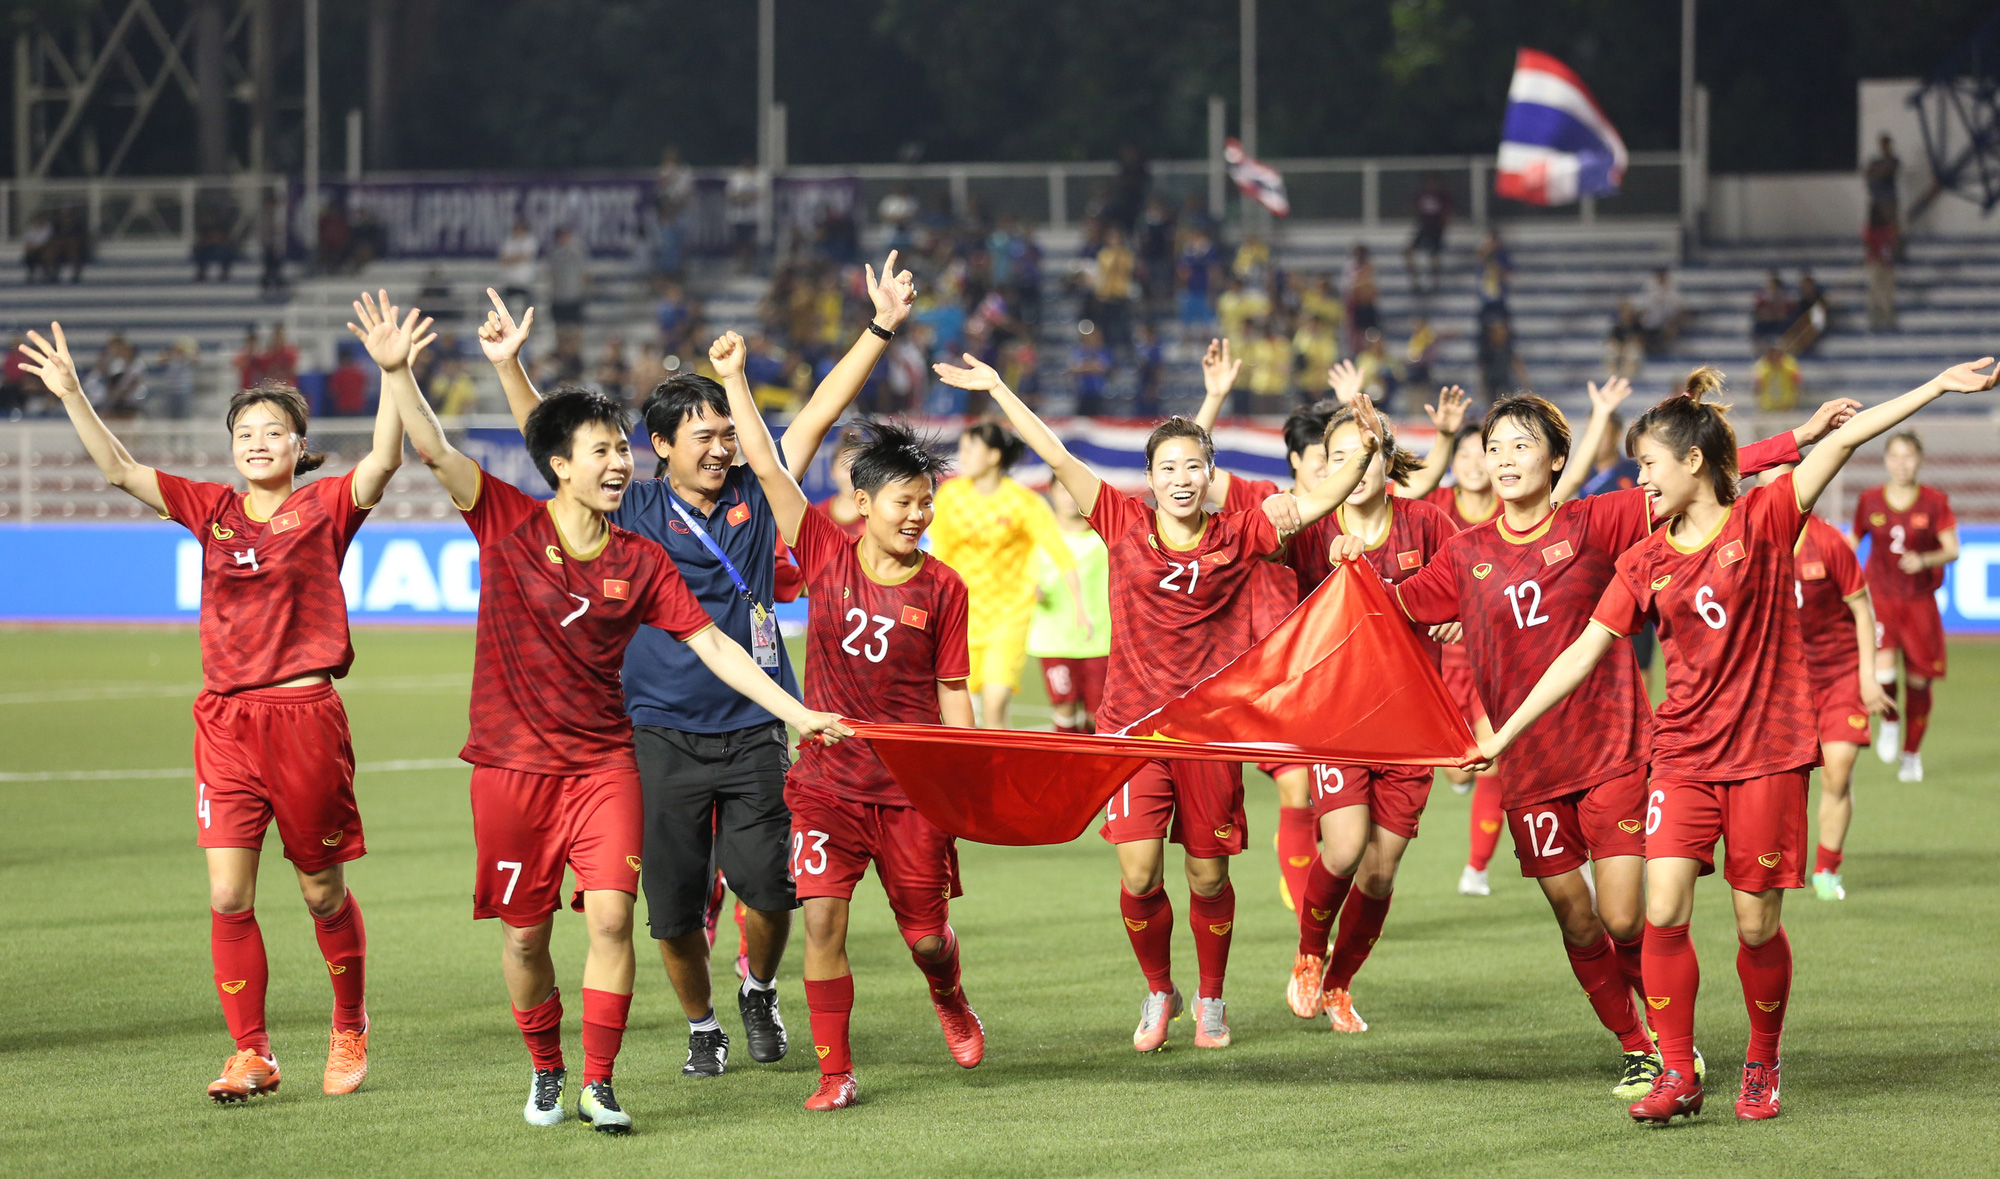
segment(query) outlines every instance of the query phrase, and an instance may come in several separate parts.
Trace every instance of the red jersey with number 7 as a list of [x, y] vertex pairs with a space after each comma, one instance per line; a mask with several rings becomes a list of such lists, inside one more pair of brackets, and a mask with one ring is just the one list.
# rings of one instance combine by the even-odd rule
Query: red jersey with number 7
[[1239, 656], [1263, 635], [1253, 579], [1260, 576], [1264, 560], [1281, 546], [1277, 533], [1261, 510], [1210, 515], [1193, 547], [1175, 550], [1158, 535], [1155, 509], [1107, 484], [1101, 486], [1088, 521], [1108, 545], [1112, 636], [1099, 728], [1110, 733], [1133, 723]]
[[[938, 558], [926, 554], [909, 576], [893, 584], [878, 581], [862, 566], [855, 541], [830, 519], [807, 510], [792, 548], [799, 562], [811, 604], [807, 633], [807, 671], [804, 684], [806, 706], [856, 720], [884, 723], [922, 724], [939, 722], [938, 682], [966, 680], [970, 670], [967, 636], [969, 597], [961, 577]], [[848, 739], [830, 747], [806, 742], [789, 779], [844, 800], [887, 806], [911, 807], [908, 797], [866, 740]]]
[[1665, 657], [1667, 695], [1655, 714], [1652, 774], [1656, 779], [1728, 783], [1818, 764], [1817, 714], [1806, 667], [1795, 593], [1793, 550], [1808, 514], [1797, 503], [1793, 476], [1788, 473], [1767, 486], [1752, 488], [1731, 505], [1712, 535], [1684, 549], [1665, 525], [1617, 559], [1617, 574], [1591, 617], [1620, 636], [1634, 634], [1648, 618], [1655, 623]]
[[1956, 528], [1956, 519], [1945, 493], [1920, 484], [1916, 497], [1906, 509], [1896, 510], [1889, 504], [1884, 486], [1866, 489], [1858, 498], [1853, 533], [1857, 546], [1865, 535], [1871, 542], [1866, 570], [1871, 591], [1884, 597], [1913, 600], [1926, 598], [1935, 593], [1943, 582], [1943, 567], [1932, 567], [1913, 574], [1901, 570], [1898, 558], [1907, 553], [1927, 553], [1941, 548], [1940, 533]]
[[1859, 675], [1859, 655], [1855, 620], [1849, 604], [1869, 591], [1857, 558], [1837, 529], [1815, 514], [1808, 514], [1794, 553], [1795, 586], [1794, 601], [1800, 612], [1802, 639], [1810, 680], [1816, 687]]
[[655, 625], [684, 640], [713, 625], [661, 545], [607, 522], [608, 533], [596, 554], [581, 554], [567, 547], [545, 503], [484, 472], [473, 505], [460, 508], [479, 545], [480, 593], [468, 739], [460, 758], [475, 765], [555, 776], [578, 776], [632, 764], [632, 726], [624, 707], [621, 678], [625, 647], [641, 625]]

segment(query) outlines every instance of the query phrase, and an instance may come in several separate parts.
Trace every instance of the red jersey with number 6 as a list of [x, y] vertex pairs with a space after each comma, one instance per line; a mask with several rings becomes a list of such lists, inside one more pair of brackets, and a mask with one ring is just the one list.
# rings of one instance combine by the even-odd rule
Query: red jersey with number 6
[[1667, 696], [1656, 712], [1651, 775], [1658, 779], [1700, 782], [1736, 782], [1818, 764], [1817, 714], [1807, 672], [1797, 608], [1793, 550], [1808, 515], [1797, 503], [1793, 477], [1788, 472], [1769, 485], [1750, 489], [1730, 507], [1714, 533], [1692, 548], [1681, 548], [1665, 525], [1617, 559], [1617, 574], [1591, 617], [1620, 636], [1634, 634], [1648, 618], [1655, 623], [1665, 656]]
[[1098, 727], [1108, 733], [1128, 726], [1237, 657], [1266, 632], [1257, 629], [1260, 618], [1252, 579], [1262, 575], [1263, 559], [1280, 548], [1277, 533], [1261, 510], [1210, 515], [1200, 536], [1188, 550], [1170, 548], [1157, 534], [1155, 510], [1107, 484], [1102, 485], [1088, 520], [1109, 549], [1109, 592], [1113, 639]]
[[1904, 511], [1891, 508], [1883, 487], [1868, 488], [1858, 497], [1853, 533], [1857, 546], [1865, 535], [1871, 543], [1866, 572], [1870, 589], [1880, 596], [1901, 599], [1921, 599], [1934, 594], [1943, 583], [1943, 568], [1933, 567], [1914, 574], [1902, 572], [1897, 559], [1906, 553], [1928, 553], [1941, 548], [1940, 533], [1956, 528], [1955, 517], [1945, 493], [1920, 484], [1915, 500]]
[[[800, 563], [811, 605], [808, 624], [805, 699], [808, 707], [852, 719], [882, 723], [939, 723], [938, 682], [966, 680], [970, 670], [967, 636], [969, 598], [961, 577], [936, 557], [925, 555], [917, 569], [895, 585], [876, 581], [860, 563], [856, 542], [828, 518], [808, 510], [803, 516], [793, 551]], [[790, 779], [848, 801], [909, 808], [909, 799], [866, 740], [848, 739], [830, 748], [814, 742], [805, 743]]]
[[[1422, 570], [1457, 531], [1449, 515], [1424, 499], [1389, 498], [1390, 523], [1382, 539], [1366, 551], [1366, 557], [1382, 580], [1392, 585], [1406, 581]], [[1308, 593], [1320, 586], [1332, 572], [1328, 549], [1335, 538], [1347, 534], [1344, 506], [1304, 529], [1290, 541], [1287, 560], [1298, 573], [1302, 588]], [[1434, 665], [1441, 660], [1441, 646], [1428, 637], [1428, 626], [1412, 624]]]
[[1855, 554], [1836, 528], [1815, 514], [1808, 514], [1794, 553], [1795, 588], [1794, 599], [1800, 613], [1803, 647], [1811, 683], [1816, 687], [1859, 675], [1859, 655], [1855, 621], [1849, 603], [1869, 591]]
[[295, 490], [268, 521], [255, 518], [249, 511], [246, 497], [225, 484], [192, 481], [161, 471], [157, 475], [167, 517], [187, 527], [203, 547], [200, 635], [205, 689], [223, 694], [276, 684], [315, 673], [344, 677], [353, 662], [346, 601], [339, 574], [349, 545], [371, 509], [354, 504], [352, 471], [343, 476], [317, 479]]
[[577, 776], [602, 772], [613, 762], [628, 769], [632, 761], [632, 728], [623, 703], [621, 673], [626, 645], [641, 625], [655, 625], [684, 640], [713, 625], [661, 545], [607, 522], [608, 534], [595, 555], [569, 550], [545, 504], [483, 471], [474, 504], [461, 510], [479, 545], [480, 594], [468, 740], [460, 756], [474, 765], [556, 776]]
[[[1422, 625], [1461, 620], [1475, 688], [1496, 728], [1517, 709], [1553, 661], [1582, 632], [1612, 575], [1617, 554], [1645, 537], [1650, 521], [1646, 493], [1635, 489], [1564, 502], [1525, 533], [1512, 531], [1501, 516], [1450, 537], [1423, 570], [1394, 587], [1393, 595], [1409, 618]], [[1609, 782], [1645, 766], [1650, 742], [1650, 708], [1632, 650], [1620, 643], [1607, 653], [1578, 690], [1530, 726], [1501, 758], [1503, 804], [1511, 810]]]

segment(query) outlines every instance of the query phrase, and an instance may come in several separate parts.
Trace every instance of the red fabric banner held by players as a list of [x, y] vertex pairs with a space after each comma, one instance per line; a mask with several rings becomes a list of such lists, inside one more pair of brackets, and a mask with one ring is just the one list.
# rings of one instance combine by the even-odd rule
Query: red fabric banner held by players
[[1367, 567], [1343, 566], [1266, 638], [1188, 693], [1142, 721], [1145, 734], [1090, 736], [1044, 732], [852, 723], [858, 737], [868, 740], [915, 805], [933, 823], [962, 839], [1002, 845], [1040, 845], [1072, 841], [1088, 827], [1111, 792], [1147, 760], [1338, 761], [1378, 764], [1464, 764], [1476, 758], [1476, 743], [1415, 636]]

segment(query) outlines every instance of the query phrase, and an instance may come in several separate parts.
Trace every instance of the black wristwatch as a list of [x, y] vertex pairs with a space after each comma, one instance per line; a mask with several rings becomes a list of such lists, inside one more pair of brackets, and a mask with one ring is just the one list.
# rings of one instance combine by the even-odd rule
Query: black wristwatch
[[868, 324], [868, 330], [876, 336], [886, 341], [893, 340], [897, 334], [896, 331], [882, 327], [871, 319]]

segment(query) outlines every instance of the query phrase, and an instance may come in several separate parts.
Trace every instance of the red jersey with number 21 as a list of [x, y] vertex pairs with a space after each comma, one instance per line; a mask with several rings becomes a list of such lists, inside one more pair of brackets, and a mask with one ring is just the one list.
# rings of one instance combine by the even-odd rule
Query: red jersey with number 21
[[[811, 605], [808, 624], [805, 699], [808, 708], [877, 723], [934, 724], [939, 722], [938, 682], [967, 679], [970, 669], [967, 637], [968, 595], [960, 575], [929, 554], [913, 574], [898, 584], [879, 583], [861, 565], [856, 542], [825, 516], [807, 510], [792, 548], [800, 564]], [[845, 739], [831, 748], [807, 741], [789, 779], [848, 801], [909, 808], [909, 798], [865, 740]]]
[[1665, 525], [1623, 555], [1592, 619], [1618, 634], [1631, 635], [1649, 618], [1654, 620], [1666, 659], [1666, 698], [1656, 711], [1652, 777], [1680, 781], [1730, 783], [1818, 764], [1817, 714], [1806, 668], [1796, 598], [1793, 551], [1807, 514], [1799, 508], [1791, 473], [1750, 490], [1731, 506], [1716, 532], [1692, 550], [1679, 547]]
[[1210, 515], [1199, 539], [1187, 550], [1172, 549], [1157, 535], [1155, 510], [1107, 484], [1102, 485], [1088, 520], [1109, 547], [1109, 593], [1113, 638], [1098, 726], [1109, 733], [1127, 726], [1186, 690], [1248, 649], [1262, 634], [1252, 579], [1259, 576], [1263, 558], [1279, 549], [1278, 534], [1260, 510]]
[[468, 740], [460, 756], [475, 765], [558, 777], [600, 773], [610, 762], [632, 763], [632, 727], [623, 705], [621, 673], [626, 645], [641, 625], [655, 625], [684, 640], [713, 625], [661, 545], [612, 524], [599, 552], [586, 557], [568, 550], [545, 503], [484, 472], [473, 506], [460, 509], [479, 544], [480, 594]]

